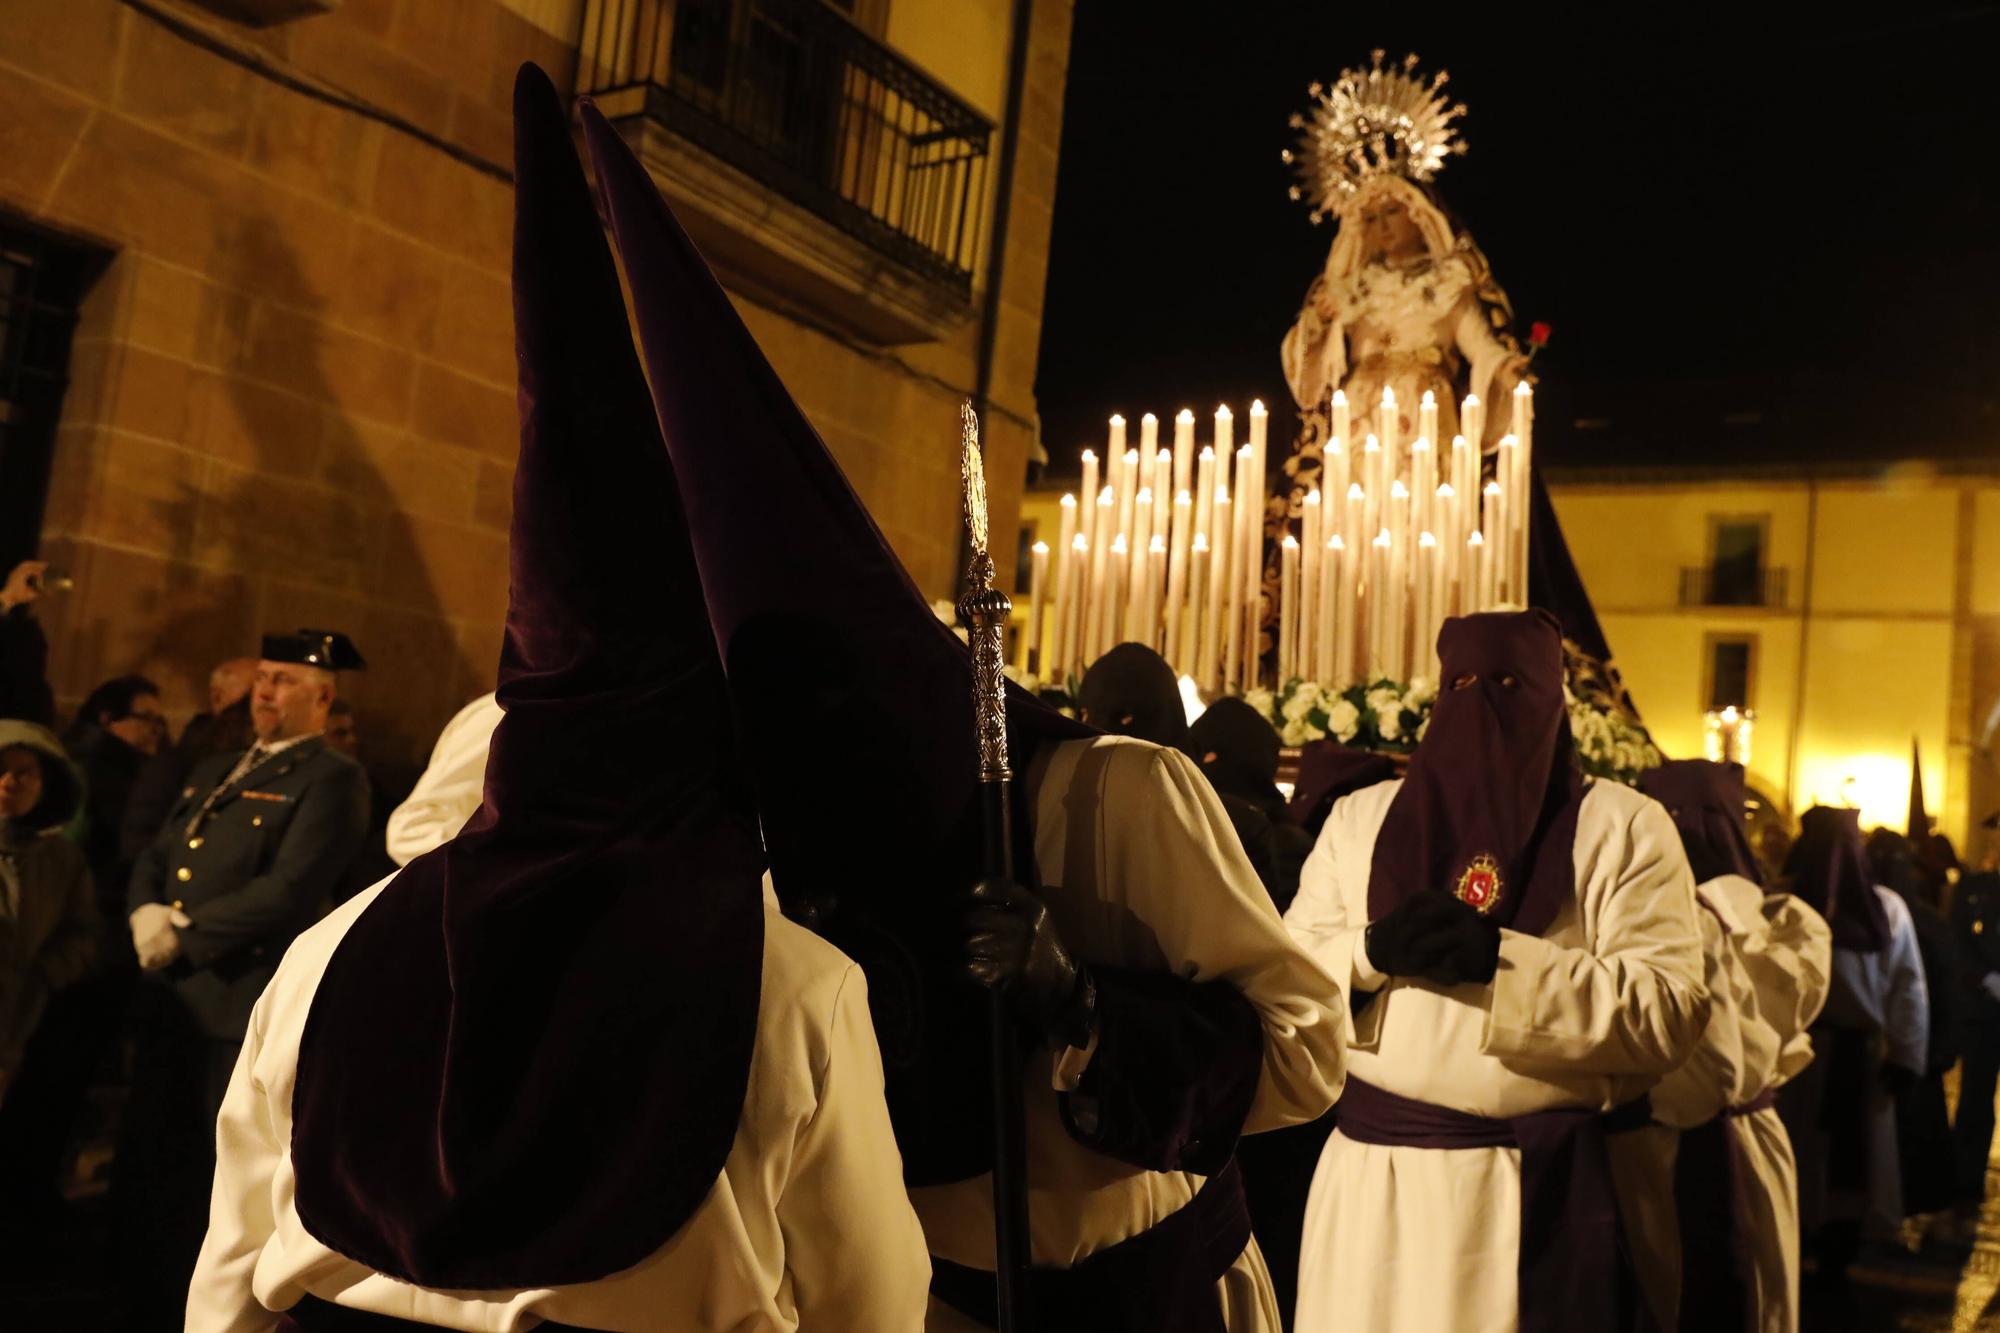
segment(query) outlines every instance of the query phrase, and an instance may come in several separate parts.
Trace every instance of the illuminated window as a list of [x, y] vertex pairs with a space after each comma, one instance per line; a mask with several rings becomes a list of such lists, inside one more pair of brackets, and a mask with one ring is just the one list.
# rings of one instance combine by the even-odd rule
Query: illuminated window
[[1707, 643], [1707, 683], [1703, 706], [1708, 709], [1734, 708], [1743, 709], [1751, 708], [1756, 642], [1753, 636], [1711, 636]]
[[1765, 604], [1764, 579], [1766, 521], [1761, 518], [1719, 519], [1713, 524], [1709, 568], [1710, 583], [1708, 604], [1726, 606], [1756, 606]]

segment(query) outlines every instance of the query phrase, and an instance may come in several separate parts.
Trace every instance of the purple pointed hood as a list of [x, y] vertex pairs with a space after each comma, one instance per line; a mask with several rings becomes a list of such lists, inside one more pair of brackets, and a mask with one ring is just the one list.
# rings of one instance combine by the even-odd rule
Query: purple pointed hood
[[[662, 431], [684, 494], [706, 601], [754, 771], [759, 810], [779, 897], [864, 966], [884, 1057], [891, 1114], [911, 1183], [965, 1178], [987, 1169], [990, 1154], [984, 997], [956, 974], [963, 895], [981, 872], [970, 654], [929, 608], [821, 440], [792, 399], [643, 167], [609, 124], [586, 103], [582, 121], [630, 288]], [[1036, 742], [1092, 733], [1009, 686], [1013, 770], [1024, 773]], [[955, 435], [934, 445], [955, 451]]]
[[327, 966], [303, 1030], [293, 1114], [298, 1216], [316, 1239], [380, 1272], [427, 1287], [516, 1289], [589, 1281], [635, 1264], [671, 1237], [709, 1194], [737, 1132], [757, 1025], [763, 925], [754, 807], [736, 769], [727, 701], [670, 465], [658, 435], [609, 253], [555, 88], [530, 64], [516, 82], [515, 293], [521, 435], [510, 546], [510, 598], [497, 695], [504, 714], [491, 743], [483, 804], [456, 839], [410, 863], [355, 920]]
[[1824, 917], [1831, 927], [1834, 947], [1860, 953], [1880, 952], [1888, 944], [1891, 928], [1868, 865], [1857, 809], [1814, 806], [1801, 815], [1799, 834], [1788, 855], [1783, 869], [1790, 880], [1790, 891]]
[[1735, 874], [1761, 886], [1764, 878], [1751, 849], [1745, 827], [1746, 789], [1744, 770], [1740, 764], [1693, 760], [1669, 761], [1641, 774], [1638, 788], [1666, 808], [1680, 833], [1697, 885], [1726, 874]]

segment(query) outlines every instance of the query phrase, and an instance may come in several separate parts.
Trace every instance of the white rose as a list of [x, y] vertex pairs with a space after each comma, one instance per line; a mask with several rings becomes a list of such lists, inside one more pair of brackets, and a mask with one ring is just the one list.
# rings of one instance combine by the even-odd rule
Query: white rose
[[1401, 710], [1399, 706], [1378, 710], [1376, 714], [1376, 722], [1378, 733], [1386, 740], [1397, 740], [1402, 734]]
[[1280, 739], [1287, 746], [1299, 746], [1305, 744], [1310, 738], [1306, 724], [1300, 719], [1287, 720], [1280, 733]]
[[1344, 699], [1339, 699], [1333, 703], [1328, 710], [1328, 727], [1332, 734], [1343, 743], [1352, 740], [1357, 733], [1360, 714], [1357, 708], [1350, 702]]
[[1243, 701], [1260, 715], [1268, 719], [1274, 718], [1274, 698], [1271, 691], [1261, 688], [1254, 688], [1244, 692], [1242, 696]]
[[1429, 703], [1435, 699], [1437, 692], [1437, 682], [1425, 676], [1417, 676], [1412, 678], [1404, 697], [1406, 703], [1411, 705], [1414, 712], [1418, 705]]
[[1401, 702], [1401, 696], [1392, 688], [1384, 686], [1370, 689], [1365, 696], [1366, 704], [1370, 710], [1379, 713], [1389, 709], [1399, 707]]
[[1303, 686], [1293, 692], [1286, 700], [1282, 708], [1282, 716], [1288, 721], [1302, 720], [1320, 704], [1316, 690], [1309, 691]]

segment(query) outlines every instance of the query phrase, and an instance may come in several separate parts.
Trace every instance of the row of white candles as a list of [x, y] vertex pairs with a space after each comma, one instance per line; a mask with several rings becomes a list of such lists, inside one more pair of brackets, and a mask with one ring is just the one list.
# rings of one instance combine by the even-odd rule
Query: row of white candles
[[[1524, 382], [1513, 393], [1511, 428], [1498, 442], [1491, 481], [1481, 482], [1482, 403], [1468, 395], [1448, 459], [1435, 446], [1438, 412], [1432, 393], [1424, 393], [1415, 437], [1404, 448], [1393, 390], [1385, 388], [1376, 425], [1355, 448], [1349, 403], [1336, 391], [1321, 484], [1342, 503], [1328, 505], [1317, 488], [1304, 497], [1297, 536], [1287, 530], [1280, 547], [1277, 682], [1301, 677], [1339, 686], [1364, 678], [1435, 675], [1435, 635], [1445, 616], [1526, 602], [1533, 396]], [[1265, 501], [1268, 496], [1267, 411], [1253, 401], [1248, 444], [1233, 450], [1233, 415], [1226, 405], [1216, 409], [1213, 442], [1194, 454], [1194, 413], [1179, 412], [1171, 448], [1158, 445], [1158, 418], [1145, 414], [1138, 449], [1127, 448], [1124, 417], [1110, 419], [1105, 483], [1094, 451], [1082, 452], [1082, 496], [1062, 496], [1052, 614], [1048, 616], [1051, 547], [1038, 541], [1031, 550], [1028, 662], [1043, 677], [1060, 682], [1121, 641], [1149, 643], [1208, 694], [1237, 692], [1261, 682]], [[1216, 468], [1234, 454], [1234, 486]]]

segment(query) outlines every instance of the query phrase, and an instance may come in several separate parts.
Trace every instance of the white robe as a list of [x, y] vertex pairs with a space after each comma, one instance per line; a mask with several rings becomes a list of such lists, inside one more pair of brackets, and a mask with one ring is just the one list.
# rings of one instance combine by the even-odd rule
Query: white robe
[[[1694, 1128], [1779, 1086], [1811, 1058], [1807, 1029], [1826, 999], [1831, 931], [1813, 910], [1789, 894], [1769, 894], [1749, 880], [1730, 874], [1702, 884], [1696, 892], [1708, 910], [1697, 913], [1711, 1004], [1709, 1020], [1694, 1055], [1652, 1089], [1655, 1126], [1627, 1135], [1619, 1157], [1621, 1206], [1640, 1283], [1661, 1328], [1678, 1328], [1681, 1260], [1673, 1184], [1680, 1130]], [[1796, 1168], [1788, 1138], [1774, 1108], [1726, 1121], [1743, 1159], [1755, 1301], [1760, 1329], [1773, 1333], [1796, 1330], [1799, 1259]]]
[[377, 884], [298, 937], [257, 1006], [218, 1121], [218, 1160], [208, 1232], [192, 1280], [185, 1326], [193, 1333], [250, 1333], [277, 1328], [278, 1314], [307, 1293], [342, 1305], [453, 1329], [511, 1333], [551, 1320], [602, 1330], [796, 1330], [910, 1331], [922, 1328], [930, 1273], [923, 1236], [901, 1183], [901, 1164], [883, 1098], [881, 1065], [860, 970], [843, 954], [766, 906], [761, 1006], [742, 1120], [720, 1176], [694, 1215], [654, 1254], [633, 1267], [589, 1283], [519, 1291], [440, 1291], [394, 1281], [325, 1247], [302, 1226], [293, 1205], [291, 1102], [300, 1034], [325, 964], [353, 921], [383, 888]]
[[[1912, 917], [1902, 897], [1886, 887], [1873, 886], [1889, 923], [1889, 938], [1883, 950], [1865, 953], [1835, 947], [1832, 956], [1833, 982], [1827, 1017], [1845, 1026], [1870, 1028], [1881, 1033], [1882, 1060], [1921, 1074], [1928, 1057], [1929, 1008], [1927, 984]], [[1893, 1099], [1882, 1091], [1871, 1103], [1872, 1130], [1871, 1183], [1861, 1216], [1868, 1233], [1885, 1240], [1897, 1237], [1903, 1218], [1900, 1171]], [[1829, 1196], [1828, 1216], [1854, 1216], [1854, 1201]]]
[[[1337, 803], [1307, 864], [1285, 924], [1343, 985], [1379, 993], [1358, 1018], [1348, 1012], [1350, 1075], [1402, 1096], [1496, 1119], [1564, 1107], [1613, 1108], [1645, 1092], [1693, 1051], [1708, 1011], [1691, 878], [1678, 834], [1663, 808], [1629, 788], [1598, 781], [1584, 795], [1574, 845], [1576, 896], [1541, 937], [1503, 930], [1494, 982], [1447, 988], [1418, 980], [1385, 978], [1362, 949], [1372, 854], [1382, 822], [1401, 782], [1370, 787]], [[1441, 1150], [1360, 1144], [1334, 1132], [1315, 1174], [1304, 1225], [1297, 1324], [1299, 1333], [1353, 1330], [1369, 1333], [1504, 1333], [1517, 1327], [1520, 1155], [1514, 1148]]]
[[[1034, 844], [1045, 900], [1067, 946], [1090, 963], [1165, 971], [1198, 981], [1225, 980], [1236, 986], [1262, 1018], [1265, 1036], [1261, 1082], [1245, 1126], [1248, 1133], [1316, 1119], [1337, 1097], [1341, 1079], [1341, 996], [1333, 981], [1289, 939], [1208, 781], [1185, 755], [1144, 742], [1113, 737], [1064, 742], [1039, 754], [1029, 776], [1034, 814]], [[1031, 1246], [1034, 1263], [1066, 1267], [1147, 1229], [1189, 1203], [1203, 1179], [1185, 1172], [1154, 1173], [1093, 1152], [1073, 1140], [1059, 1119], [1054, 1052], [1030, 1052], [1025, 1087]], [[994, 1266], [990, 1176], [910, 1191], [934, 1255], [989, 1272]], [[1219, 1283], [1225, 1318], [1232, 1333], [1276, 1331], [1281, 1323], [1267, 1272], [1254, 1241]], [[978, 1328], [941, 1304], [932, 1310], [931, 1330]], [[1079, 1075], [1082, 1052], [1064, 1052], [1064, 1073]]]

